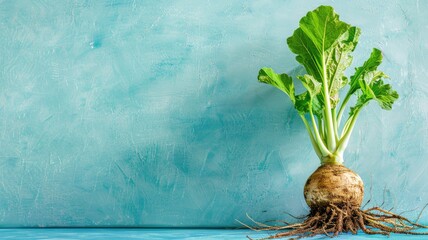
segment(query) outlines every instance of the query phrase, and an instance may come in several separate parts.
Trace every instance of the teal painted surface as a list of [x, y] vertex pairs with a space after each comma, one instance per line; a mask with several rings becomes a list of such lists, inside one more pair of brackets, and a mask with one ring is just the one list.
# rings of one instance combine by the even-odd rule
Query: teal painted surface
[[[269, 236], [267, 232], [257, 232], [249, 230], [235, 230], [213, 229], [170, 229], [166, 228], [162, 229], [129, 229], [99, 228], [93, 229], [83, 228], [53, 229], [39, 228], [37, 229], [0, 229], [0, 239], [21, 239], [44, 240], [48, 239], [63, 240], [73, 240], [77, 239], [81, 240], [108, 239], [112, 240], [133, 239], [168, 240], [172, 239], [189, 240], [216, 240], [220, 239], [225, 240], [246, 240], [248, 236], [255, 238], [261, 238]], [[389, 237], [385, 236], [376, 236], [357, 233], [359, 235], [343, 234], [335, 239], [355, 239], [359, 240], [376, 239], [421, 239], [421, 236], [413, 236], [393, 234]], [[306, 239], [310, 240], [321, 239], [326, 239], [326, 236], [311, 237]], [[275, 232], [269, 232], [270, 235]]]
[[[176, 239], [185, 240], [247, 240], [247, 236], [260, 239], [260, 238], [267, 237], [275, 232], [257, 232], [249, 230], [202, 229], [171, 229], [167, 228], [159, 229], [152, 229], [148, 228], [142, 229], [125, 229], [103, 228], [64, 228], [48, 229], [44, 228], [30, 229], [21, 229], [0, 229], [0, 239], [18, 239], [22, 240], [26, 239], [39, 240], [55, 239], [56, 240], [84, 240], [107, 239], [112, 240], [135, 239], [166, 240]], [[359, 240], [376, 239], [402, 239], [411, 240], [421, 239], [421, 236], [414, 236], [393, 234], [389, 237], [385, 236], [369, 235], [358, 233], [359, 235], [343, 234], [335, 239], [355, 239]], [[305, 238], [309, 240], [322, 239], [328, 239], [324, 236]]]
[[[361, 64], [369, 55], [372, 47], [382, 48], [385, 61], [381, 68], [390, 76], [401, 97], [391, 112], [378, 111], [379, 107], [372, 103], [361, 115], [345, 157], [346, 165], [358, 172], [366, 183], [366, 200], [371, 199], [370, 204], [381, 204], [398, 212], [422, 208], [428, 201], [428, 95], [427, 72], [428, 60], [427, 1], [306, 1], [204, 1], [0, 1], [0, 226], [189, 226], [196, 227], [237, 226], [235, 219], [246, 220], [246, 213], [259, 220], [291, 218], [283, 212], [301, 215], [309, 212], [301, 194], [306, 179], [318, 164], [303, 126], [287, 98], [274, 88], [257, 83], [256, 76], [260, 67], [270, 66], [279, 72], [296, 71], [297, 64], [284, 42], [296, 27], [301, 16], [321, 4], [333, 5], [344, 20], [360, 27], [363, 31], [354, 56], [354, 66]], [[418, 210], [405, 213], [410, 217], [417, 217]], [[428, 213], [422, 216], [422, 221], [428, 222]]]

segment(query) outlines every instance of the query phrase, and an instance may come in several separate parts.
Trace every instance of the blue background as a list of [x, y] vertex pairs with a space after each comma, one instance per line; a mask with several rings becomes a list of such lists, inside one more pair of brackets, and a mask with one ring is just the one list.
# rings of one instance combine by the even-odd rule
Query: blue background
[[[235, 219], [246, 220], [246, 213], [260, 221], [271, 219], [291, 219], [285, 212], [300, 215], [309, 212], [302, 195], [304, 182], [319, 163], [312, 149], [305, 129], [288, 99], [280, 91], [256, 81], [258, 70], [266, 65], [280, 72], [299, 73], [298, 65], [285, 43], [304, 14], [322, 4], [333, 5], [344, 21], [360, 27], [362, 32], [349, 74], [368, 57], [373, 47], [381, 48], [385, 60], [381, 66], [401, 96], [391, 111], [382, 111], [373, 103], [361, 114], [345, 157], [345, 164], [360, 174], [366, 184], [366, 201], [402, 212], [408, 210], [404, 215], [414, 218], [428, 201], [428, 106], [427, 56], [428, 52], [428, 1], [417, 0], [311, 1], [151, 1], [41, 1], [0, 1], [0, 226], [145, 226], [200, 227], [238, 226]], [[422, 216], [422, 221], [428, 223], [428, 213]]]

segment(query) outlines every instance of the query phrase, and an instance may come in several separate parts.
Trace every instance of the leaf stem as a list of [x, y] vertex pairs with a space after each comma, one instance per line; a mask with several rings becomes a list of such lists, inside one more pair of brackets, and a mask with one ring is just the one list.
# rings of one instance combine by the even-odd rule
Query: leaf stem
[[332, 118], [333, 122], [334, 134], [336, 142], [340, 141], [339, 140], [338, 133], [338, 128], [336, 116], [336, 108], [333, 108], [331, 111], [332, 116], [333, 116]]
[[318, 117], [317, 118], [319, 129], [320, 136], [324, 142], [326, 141], [325, 136], [324, 128], [322, 118]]
[[322, 154], [318, 145], [315, 139], [314, 138], [312, 131], [308, 122], [303, 114], [299, 114], [307, 130], [313, 147], [317, 155], [320, 159], [322, 158]]
[[312, 121], [313, 129], [314, 129], [315, 139], [320, 150], [323, 156], [327, 156], [331, 155], [331, 154], [330, 150], [326, 147], [324, 142], [320, 135], [312, 110], [312, 106], [310, 106], [309, 109], [310, 116]]
[[336, 147], [336, 140], [334, 134], [334, 129], [332, 117], [331, 112], [331, 107], [329, 91], [328, 89], [329, 87], [327, 79], [327, 72], [325, 64], [325, 61], [324, 52], [322, 56], [323, 60], [322, 62], [323, 74], [322, 84], [323, 90], [324, 104], [325, 104], [324, 108], [324, 112], [325, 126], [326, 132], [327, 148], [330, 150], [334, 150]]
[[340, 126], [341, 121], [344, 110], [349, 100], [352, 95], [348, 93], [345, 97], [340, 107], [337, 117], [337, 125]]
[[345, 124], [345, 127], [343, 131], [342, 136], [338, 144], [337, 150], [334, 152], [340, 155], [343, 155], [343, 153], [347, 146], [352, 132], [354, 128], [356, 121], [357, 118], [360, 112], [361, 108], [360, 108], [351, 116]]

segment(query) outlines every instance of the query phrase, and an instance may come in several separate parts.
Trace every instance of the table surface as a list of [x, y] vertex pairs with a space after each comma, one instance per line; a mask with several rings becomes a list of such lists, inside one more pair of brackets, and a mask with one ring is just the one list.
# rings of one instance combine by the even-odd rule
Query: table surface
[[[152, 240], [179, 239], [194, 240], [198, 239], [211, 240], [218, 239], [232, 240], [245, 239], [249, 236], [254, 239], [259, 239], [268, 236], [274, 232], [257, 232], [249, 230], [236, 230], [214, 229], [169, 229], [131, 228], [2, 228], [0, 231], [0, 239], [53, 239], [57, 240], [86, 239], [110, 239], [114, 240], [123, 239], [148, 239]], [[358, 235], [344, 234], [335, 239], [409, 239], [428, 239], [428, 236], [423, 236], [401, 235], [393, 234], [389, 237], [359, 233]], [[318, 236], [310, 238], [305, 239], [331, 239], [326, 236]]]

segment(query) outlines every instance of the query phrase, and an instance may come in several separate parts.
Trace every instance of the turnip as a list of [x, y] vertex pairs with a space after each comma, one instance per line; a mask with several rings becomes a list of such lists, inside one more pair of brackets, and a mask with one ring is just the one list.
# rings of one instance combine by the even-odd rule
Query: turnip
[[[307, 13], [299, 22], [299, 26], [287, 40], [287, 44], [293, 53], [297, 55], [296, 59], [305, 69], [307, 74], [296, 77], [306, 90], [302, 93], [296, 94], [293, 78], [285, 73], [277, 74], [270, 68], [262, 68], [259, 72], [258, 81], [274, 86], [288, 95], [305, 126], [315, 152], [320, 160], [320, 167], [309, 177], [304, 188], [304, 197], [311, 210], [304, 222], [282, 226], [275, 226], [259, 225], [260, 229], [289, 230], [275, 235], [268, 238], [277, 238], [297, 235], [301, 237], [323, 234], [335, 236], [342, 232], [351, 232], [355, 235], [359, 229], [368, 234], [380, 234], [387, 235], [391, 233], [424, 234], [412, 231], [416, 228], [423, 226], [411, 221], [404, 217], [386, 210], [376, 207], [365, 210], [361, 209], [364, 193], [364, 187], [363, 182], [359, 175], [344, 166], [343, 155], [360, 112], [370, 102], [377, 102], [382, 109], [390, 110], [394, 102], [399, 96], [397, 92], [392, 89], [391, 85], [384, 82], [389, 77], [377, 68], [382, 63], [382, 52], [374, 47], [368, 59], [362, 66], [355, 69], [355, 73], [348, 78], [344, 73], [345, 69], [350, 66], [352, 59], [351, 55], [357, 44], [361, 29], [343, 22], [330, 6], [321, 6], [316, 9]], [[356, 97], [355, 105], [349, 108], [347, 105], [352, 96]], [[347, 90], [342, 102], [339, 98], [339, 93], [342, 89]], [[348, 108], [350, 113], [342, 124], [343, 114]]]

